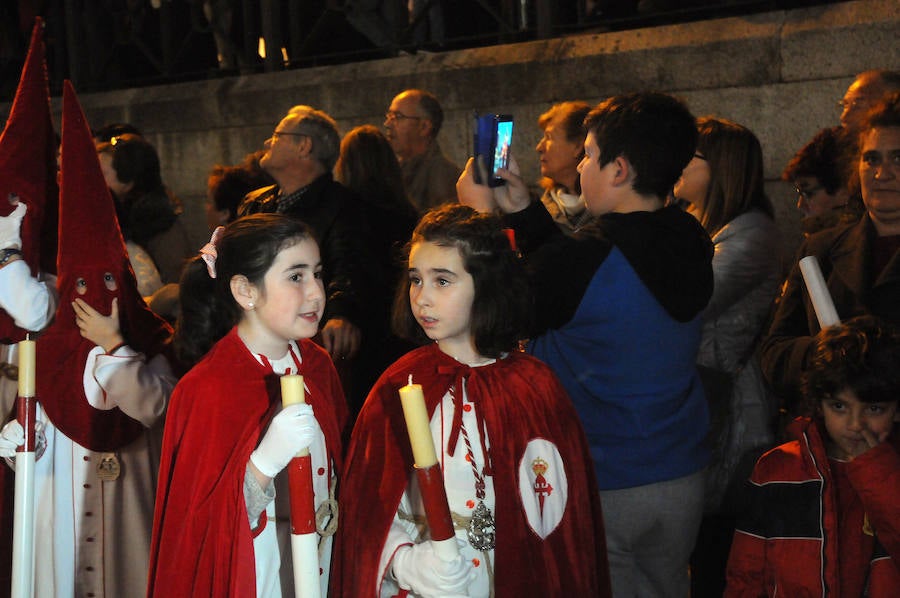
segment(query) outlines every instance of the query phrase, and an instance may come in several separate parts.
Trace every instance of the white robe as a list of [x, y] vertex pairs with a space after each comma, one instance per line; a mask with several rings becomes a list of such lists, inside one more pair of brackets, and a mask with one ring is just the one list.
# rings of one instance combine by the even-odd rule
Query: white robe
[[108, 409], [118, 405], [126, 414], [142, 423], [146, 429], [134, 442], [115, 452], [122, 472], [115, 481], [100, 481], [96, 471], [103, 454], [91, 451], [72, 441], [56, 428], [38, 405], [37, 421], [43, 423], [48, 447], [35, 466], [36, 527], [35, 538], [35, 596], [43, 598], [140, 596], [145, 590], [164, 412], [176, 380], [165, 357], [159, 355], [148, 362], [128, 346], [122, 346], [112, 355], [106, 355], [100, 347], [95, 347], [87, 359], [84, 380], [86, 395], [94, 408]]
[[[261, 533], [254, 538], [254, 547], [256, 571], [257, 598], [286, 598], [294, 596], [291, 542], [289, 493], [286, 472], [281, 472], [275, 478], [276, 497], [266, 506], [267, 524]], [[315, 506], [319, 508], [323, 502], [329, 498], [329, 480], [327, 464], [327, 451], [324, 434], [320, 431], [310, 448]], [[327, 596], [333, 535], [319, 539], [321, 596]], [[289, 367], [295, 372], [295, 364], [289, 351], [284, 358], [270, 362], [274, 372], [282, 376]], [[302, 360], [299, 349], [295, 343], [291, 343], [294, 353]], [[336, 482], [336, 473], [332, 462], [331, 471], [332, 484]], [[310, 389], [306, 388], [307, 396]]]

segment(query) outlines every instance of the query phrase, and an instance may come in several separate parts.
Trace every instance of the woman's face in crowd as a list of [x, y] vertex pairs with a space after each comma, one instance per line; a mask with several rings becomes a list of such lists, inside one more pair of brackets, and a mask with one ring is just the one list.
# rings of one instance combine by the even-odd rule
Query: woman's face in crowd
[[860, 145], [859, 175], [863, 201], [879, 236], [900, 234], [900, 127], [873, 128], [862, 135]]
[[541, 175], [551, 179], [557, 184], [567, 186], [572, 178], [577, 176], [577, 167], [581, 159], [583, 145], [582, 141], [572, 142], [566, 138], [565, 130], [553, 119], [543, 131], [543, 135], [535, 148], [540, 157]]
[[112, 192], [117, 197], [122, 197], [133, 187], [133, 183], [124, 183], [119, 180], [117, 173], [112, 163], [114, 157], [109, 153], [99, 153], [99, 159], [102, 172], [107, 185]]
[[711, 171], [707, 159], [698, 151], [685, 168], [680, 178], [675, 184], [674, 191], [676, 198], [689, 202], [696, 211], [704, 208], [711, 178]]

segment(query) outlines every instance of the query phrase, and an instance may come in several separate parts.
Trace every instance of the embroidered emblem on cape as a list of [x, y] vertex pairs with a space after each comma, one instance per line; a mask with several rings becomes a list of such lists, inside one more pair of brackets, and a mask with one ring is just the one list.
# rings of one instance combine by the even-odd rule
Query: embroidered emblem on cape
[[545, 439], [532, 439], [527, 445], [518, 465], [519, 487], [520, 500], [528, 522], [533, 531], [543, 539], [550, 535], [558, 526], [565, 511], [568, 495], [568, 486], [562, 458], [555, 444]]
[[532, 461], [531, 469], [535, 475], [534, 491], [538, 496], [540, 509], [539, 510], [541, 517], [543, 517], [543, 510], [545, 498], [552, 494], [553, 488], [551, 484], [547, 482], [544, 476], [548, 469], [548, 465], [546, 461], [540, 457]]

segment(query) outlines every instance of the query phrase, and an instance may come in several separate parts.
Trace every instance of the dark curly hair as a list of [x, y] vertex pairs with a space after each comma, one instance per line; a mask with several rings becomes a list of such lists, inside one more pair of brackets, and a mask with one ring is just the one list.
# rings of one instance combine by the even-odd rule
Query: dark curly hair
[[[444, 247], [455, 247], [459, 250], [465, 270], [473, 277], [474, 295], [471, 318], [471, 332], [475, 347], [481, 355], [494, 358], [513, 350], [528, 328], [532, 304], [525, 271], [514, 251], [496, 215], [479, 213], [471, 208], [457, 204], [447, 204], [427, 212], [418, 224], [406, 249], [407, 259], [411, 248], [418, 243], [429, 242]], [[414, 342], [425, 343], [430, 342], [413, 315], [409, 298], [409, 279], [404, 284], [400, 284], [395, 298], [392, 322], [396, 335]]]
[[180, 283], [180, 314], [177, 321], [173, 342], [177, 357], [187, 366], [195, 364], [240, 320], [242, 312], [231, 292], [230, 281], [235, 275], [243, 275], [253, 284], [260, 285], [281, 250], [307, 239], [314, 239], [309, 226], [298, 220], [278, 213], [248, 215], [227, 225], [216, 243], [217, 257], [215, 264], [216, 278], [210, 278], [205, 262], [198, 255], [191, 259], [184, 268]]
[[833, 195], [848, 185], [853, 165], [853, 155], [856, 151], [855, 140], [849, 136], [843, 127], [836, 126], [822, 129], [793, 156], [781, 175], [782, 180], [792, 182], [801, 177], [813, 177], [824, 187], [826, 192]]
[[815, 413], [821, 401], [829, 399], [846, 390], [852, 390], [860, 401], [870, 403], [896, 401], [900, 399], [900, 330], [870, 314], [851, 319], [840, 325], [824, 329], [816, 336], [811, 362], [803, 377], [803, 389], [808, 413]]

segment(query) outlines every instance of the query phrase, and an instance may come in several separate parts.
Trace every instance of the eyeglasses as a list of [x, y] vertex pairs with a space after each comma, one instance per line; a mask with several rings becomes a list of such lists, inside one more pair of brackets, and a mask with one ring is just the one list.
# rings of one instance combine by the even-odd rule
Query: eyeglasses
[[824, 186], [820, 185], [809, 188], [802, 188], [795, 185], [794, 189], [798, 197], [803, 199], [806, 201], [810, 201], [813, 195], [814, 195], [824, 188]]
[[870, 103], [869, 98], [857, 98], [855, 99], [842, 99], [837, 102], [837, 106], [841, 111], [845, 110], [849, 108], [856, 108], [867, 107]]
[[388, 111], [385, 115], [385, 121], [387, 122], [407, 120], [421, 120], [423, 117], [413, 116], [407, 115], [400, 112], [394, 111]]
[[276, 131], [278, 130], [272, 132], [271, 138], [274, 142], [278, 137], [283, 136], [306, 137], [311, 137], [307, 134], [294, 132]]

